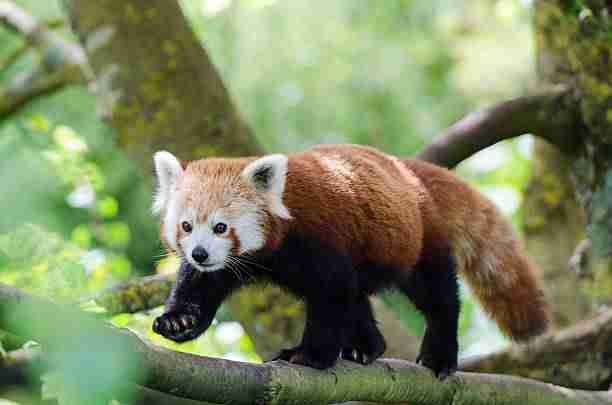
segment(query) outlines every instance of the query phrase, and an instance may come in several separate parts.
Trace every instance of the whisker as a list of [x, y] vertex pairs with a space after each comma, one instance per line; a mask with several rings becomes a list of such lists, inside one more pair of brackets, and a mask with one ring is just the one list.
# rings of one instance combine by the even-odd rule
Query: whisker
[[272, 269], [261, 264], [257, 262], [252, 259], [247, 258], [243, 256], [231, 256], [250, 265], [252, 265], [260, 268], [267, 271], [271, 272], [273, 271]]
[[236, 257], [234, 256], [227, 256], [230, 261], [236, 268], [240, 273], [246, 275], [250, 281], [255, 279], [253, 275], [249, 272], [249, 268]]
[[246, 275], [248, 276], [249, 280], [254, 280], [255, 278], [251, 272], [249, 271], [250, 269], [247, 265], [239, 261], [238, 262], [239, 266]]
[[242, 282], [244, 282], [244, 280], [241, 275], [239, 271], [234, 267], [236, 263], [230, 260], [227, 267], [228, 267], [237, 278], [239, 280]]

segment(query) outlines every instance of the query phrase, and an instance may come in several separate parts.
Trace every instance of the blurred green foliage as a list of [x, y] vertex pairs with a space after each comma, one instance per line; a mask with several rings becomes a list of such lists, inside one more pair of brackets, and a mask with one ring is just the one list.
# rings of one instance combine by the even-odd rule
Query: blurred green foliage
[[[426, 2], [403, 0], [278, 1], [274, 0], [181, 0], [182, 7], [256, 135], [269, 151], [291, 151], [316, 143], [345, 142], [371, 144], [398, 155], [410, 155], [442, 129], [466, 113], [493, 100], [519, 94], [529, 86], [533, 68], [533, 49], [530, 27], [530, 1], [509, 0], [434, 0]], [[75, 303], [104, 287], [135, 275], [152, 271], [154, 260], [160, 253], [156, 220], [151, 216], [149, 190], [132, 163], [115, 144], [113, 131], [97, 117], [94, 97], [82, 86], [71, 86], [33, 101], [0, 122], [0, 176], [3, 186], [0, 201], [0, 280], [57, 299]], [[470, 159], [459, 168], [460, 173], [475, 183], [516, 220], [524, 185], [529, 174], [529, 140], [498, 145]], [[254, 361], [259, 360], [248, 337], [235, 322], [220, 322], [200, 339], [179, 346], [150, 333], [151, 319], [160, 309], [151, 313], [114, 316], [111, 322], [130, 328], [173, 349]], [[36, 50], [25, 46], [23, 38], [0, 27], [0, 86], [29, 69], [41, 59]], [[61, 404], [84, 402], [58, 373], [45, 376], [45, 397], [59, 399]], [[385, 299], [414, 333], [421, 333], [424, 323], [404, 297], [389, 294]], [[19, 0], [20, 4], [45, 22], [63, 18], [59, 0]], [[464, 346], [478, 317], [466, 293], [460, 326]], [[56, 28], [61, 35], [71, 36], [65, 26]], [[101, 308], [83, 306], [87, 309], [105, 316]], [[489, 324], [478, 328], [495, 331]]]

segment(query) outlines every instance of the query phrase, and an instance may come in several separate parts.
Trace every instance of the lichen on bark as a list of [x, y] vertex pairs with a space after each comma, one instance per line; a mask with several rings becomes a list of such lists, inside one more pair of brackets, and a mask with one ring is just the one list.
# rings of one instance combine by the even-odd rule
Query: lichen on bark
[[[579, 280], [569, 274], [570, 283], [565, 282], [566, 300], [576, 295], [577, 308], [555, 311], [560, 314], [571, 312], [561, 324], [579, 319], [600, 304], [608, 302], [598, 289], [611, 284], [612, 276], [611, 267], [607, 258], [612, 252], [612, 188], [610, 181], [612, 165], [612, 77], [609, 73], [610, 59], [612, 52], [612, 22], [610, 14], [612, 8], [606, 2], [598, 0], [567, 1], [559, 0], [540, 0], [535, 3], [535, 28], [538, 57], [538, 79], [542, 85], [562, 84], [568, 86], [575, 107], [566, 114], [578, 112], [578, 118], [570, 142], [577, 146], [551, 158], [551, 152], [538, 152], [535, 158], [544, 162], [546, 169], [535, 175], [532, 184], [532, 192], [548, 176], [559, 176], [560, 190], [566, 190], [567, 179], [571, 179], [576, 198], [582, 210], [583, 214], [576, 209], [567, 209], [563, 217], [551, 222], [559, 204], [567, 208], [573, 204], [574, 197], [562, 191], [562, 201], [547, 207], [542, 206], [528, 214], [526, 222], [528, 245], [531, 231], [540, 232], [540, 238], [550, 237], [549, 251], [561, 251], [556, 260], [550, 262], [559, 267], [555, 271], [561, 274], [565, 269], [564, 261], [572, 254], [565, 245], [561, 248], [554, 243], [560, 240], [578, 242], [582, 237], [580, 229], [586, 229], [586, 235], [592, 242], [594, 256], [591, 279]], [[528, 204], [539, 198], [537, 193], [527, 193]], [[575, 226], [581, 222], [580, 215], [584, 215], [584, 226]], [[554, 283], [548, 283], [550, 289], [560, 288]], [[538, 222], [547, 228], [537, 229]], [[539, 250], [546, 251], [544, 242]], [[560, 301], [553, 300], [553, 304], [558, 306]], [[584, 298], [590, 302], [585, 306]]]

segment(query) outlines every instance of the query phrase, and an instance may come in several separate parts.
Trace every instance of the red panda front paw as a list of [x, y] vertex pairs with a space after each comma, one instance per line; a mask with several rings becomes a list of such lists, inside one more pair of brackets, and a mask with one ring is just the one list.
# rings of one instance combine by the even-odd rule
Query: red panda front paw
[[200, 335], [210, 326], [210, 322], [205, 322], [201, 320], [194, 314], [174, 312], [168, 312], [156, 318], [153, 324], [153, 331], [156, 333], [176, 342], [183, 342], [197, 338]]

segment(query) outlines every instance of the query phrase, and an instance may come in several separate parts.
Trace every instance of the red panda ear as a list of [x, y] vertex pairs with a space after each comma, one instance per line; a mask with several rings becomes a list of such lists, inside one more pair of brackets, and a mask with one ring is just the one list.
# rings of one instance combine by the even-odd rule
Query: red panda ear
[[275, 154], [262, 157], [252, 162], [243, 169], [242, 176], [245, 181], [257, 191], [264, 194], [269, 197], [268, 200], [272, 213], [282, 218], [288, 219], [292, 217], [282, 200], [286, 181], [288, 160], [287, 156], [280, 154]]
[[180, 161], [173, 155], [166, 151], [160, 151], [155, 153], [154, 158], [155, 170], [158, 181], [158, 187], [154, 195], [153, 210], [154, 213], [161, 213], [165, 208], [168, 200], [171, 194], [175, 190], [178, 179], [183, 174], [183, 168]]

